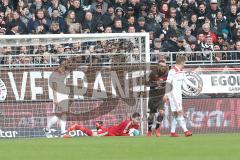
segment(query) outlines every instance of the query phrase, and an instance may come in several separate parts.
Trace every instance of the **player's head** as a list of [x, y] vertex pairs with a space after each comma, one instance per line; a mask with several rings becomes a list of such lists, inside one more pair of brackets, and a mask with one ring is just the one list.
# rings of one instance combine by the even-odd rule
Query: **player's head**
[[165, 73], [168, 69], [167, 65], [165, 60], [160, 60], [158, 64], [158, 72], [163, 73]]
[[136, 112], [134, 112], [131, 117], [132, 122], [135, 124], [139, 124], [141, 120], [141, 116], [140, 113]]
[[176, 58], [176, 65], [180, 66], [182, 69], [184, 67], [186, 60], [186, 56], [184, 55], [178, 55]]
[[67, 62], [68, 63], [66, 58], [61, 58], [59, 61], [59, 67], [64, 70], [66, 70], [67, 66]]
[[95, 125], [96, 125], [96, 129], [98, 130], [101, 129], [102, 125], [103, 127], [103, 121], [97, 121]]

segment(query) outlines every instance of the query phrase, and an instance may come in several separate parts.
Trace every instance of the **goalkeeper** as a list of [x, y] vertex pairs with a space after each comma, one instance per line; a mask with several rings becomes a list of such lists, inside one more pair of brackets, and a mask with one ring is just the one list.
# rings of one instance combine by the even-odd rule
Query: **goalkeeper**
[[[153, 68], [151, 74], [150, 72], [149, 80], [150, 90], [149, 94], [149, 98], [148, 107], [150, 111], [148, 119], [148, 136], [152, 136], [152, 130], [154, 122], [154, 120], [156, 124], [155, 128], [156, 136], [159, 137], [160, 137], [160, 126], [163, 120], [164, 116], [164, 103], [165, 97], [162, 95], [165, 95], [165, 91], [166, 81], [169, 69], [165, 62], [165, 61], [162, 60], [155, 68]], [[156, 114], [156, 119], [155, 117]]]
[[[94, 132], [89, 129], [77, 124], [71, 126], [68, 130], [68, 132], [75, 130], [80, 130], [89, 136], [130, 136], [129, 130], [130, 131], [131, 129], [135, 129], [137, 130], [139, 128], [140, 120], [141, 115], [137, 112], [134, 112], [129, 120], [125, 120], [120, 123], [120, 124], [106, 128], [103, 126], [102, 122], [97, 122], [96, 124], [97, 132]], [[69, 138], [69, 136], [66, 136], [66, 138]]]

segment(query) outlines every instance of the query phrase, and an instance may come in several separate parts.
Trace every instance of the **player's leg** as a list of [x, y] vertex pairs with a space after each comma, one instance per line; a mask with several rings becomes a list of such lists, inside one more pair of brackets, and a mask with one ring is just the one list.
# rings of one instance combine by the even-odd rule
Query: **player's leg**
[[51, 138], [52, 137], [51, 132], [51, 130], [52, 126], [58, 122], [59, 118], [56, 114], [56, 108], [54, 102], [52, 106], [53, 108], [51, 110], [51, 115], [47, 117], [47, 124], [46, 128], [43, 129], [46, 137], [49, 138]]
[[163, 108], [160, 108], [156, 118], [156, 125], [155, 129], [156, 131], [156, 136], [159, 137], [160, 137], [161, 133], [160, 135], [160, 130], [161, 124], [163, 120], [164, 116], [164, 112]]
[[95, 134], [89, 129], [82, 126], [78, 124], [73, 124], [75, 125], [70, 126], [67, 131], [68, 132], [70, 132], [74, 130], [80, 130], [81, 131], [89, 136], [94, 136]]
[[160, 104], [159, 101], [160, 98], [158, 97], [150, 97], [149, 99], [148, 106], [149, 110], [148, 123], [148, 131], [147, 136], [152, 136], [152, 134], [153, 130], [152, 130], [154, 122], [155, 116], [155, 115], [157, 112]]
[[154, 121], [154, 117], [155, 113], [151, 113], [151, 110], [148, 117], [148, 131], [147, 136], [152, 136], [152, 129]]
[[174, 99], [170, 96], [168, 97], [169, 101], [170, 109], [172, 114], [171, 115], [171, 127], [170, 136], [173, 137], [178, 137], [178, 134], [176, 133], [177, 121], [177, 116], [178, 116], [176, 103], [175, 103]]
[[186, 121], [183, 115], [183, 111], [181, 109], [179, 112], [178, 110], [178, 114], [177, 121], [179, 125], [180, 125], [184, 132], [185, 136], [188, 136], [186, 137], [191, 136], [192, 136], [192, 132], [187, 129], [186, 125]]

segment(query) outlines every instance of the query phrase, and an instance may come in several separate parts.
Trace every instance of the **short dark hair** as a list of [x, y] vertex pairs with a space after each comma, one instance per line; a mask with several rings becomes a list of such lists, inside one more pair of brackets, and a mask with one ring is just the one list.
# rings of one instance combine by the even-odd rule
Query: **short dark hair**
[[140, 117], [141, 116], [139, 112], [134, 112], [131, 117], [133, 118]]

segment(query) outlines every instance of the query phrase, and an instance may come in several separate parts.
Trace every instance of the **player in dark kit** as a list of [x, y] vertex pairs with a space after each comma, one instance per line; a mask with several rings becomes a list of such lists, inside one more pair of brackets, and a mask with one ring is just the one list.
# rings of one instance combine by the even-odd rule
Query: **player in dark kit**
[[[164, 60], [160, 61], [158, 65], [152, 69], [152, 71], [149, 76], [149, 83], [150, 87], [149, 98], [148, 107], [150, 111], [149, 113], [148, 122], [148, 136], [152, 136], [152, 130], [154, 122], [155, 119], [156, 124], [155, 130], [157, 138], [158, 137], [160, 137], [160, 126], [163, 120], [164, 116], [164, 102], [166, 101], [166, 97], [164, 97], [165, 93], [166, 80], [167, 78], [169, 69]], [[155, 118], [156, 112], [157, 114], [156, 118]]]

